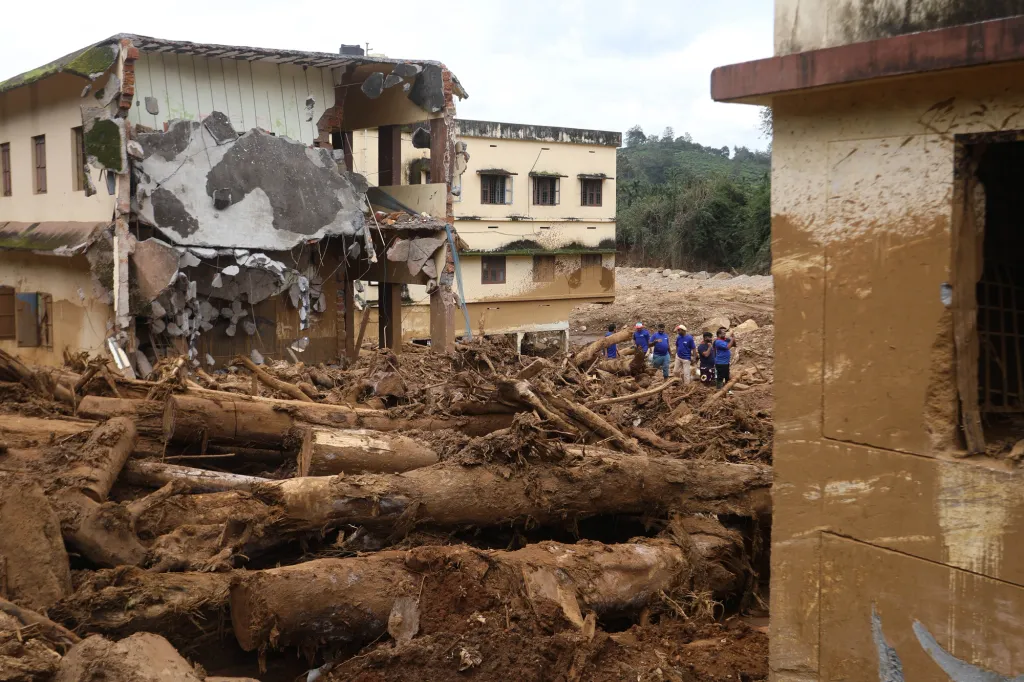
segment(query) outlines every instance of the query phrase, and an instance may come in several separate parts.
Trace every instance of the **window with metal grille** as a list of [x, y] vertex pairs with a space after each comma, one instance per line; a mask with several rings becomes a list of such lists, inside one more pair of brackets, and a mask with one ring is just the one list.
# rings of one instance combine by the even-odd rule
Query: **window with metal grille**
[[84, 191], [87, 185], [86, 178], [87, 169], [86, 166], [86, 157], [84, 143], [83, 127], [76, 127], [72, 129], [73, 191]]
[[481, 204], [511, 204], [511, 177], [500, 175], [493, 175], [481, 174]]
[[0, 196], [7, 197], [12, 196], [11, 167], [10, 147], [9, 143], [2, 143], [0, 146], [0, 177], [2, 177], [2, 184]]
[[16, 330], [15, 319], [16, 315], [15, 298], [15, 290], [10, 287], [0, 287], [0, 339], [12, 339], [16, 338]]
[[32, 137], [33, 147], [33, 156], [35, 173], [34, 176], [34, 190], [36, 194], [46, 193], [47, 189], [46, 160], [46, 156], [45, 135]]
[[506, 260], [505, 256], [482, 256], [482, 267], [481, 284], [504, 284], [506, 281]]
[[602, 206], [602, 186], [603, 180], [599, 179], [583, 179], [581, 182], [581, 206]]
[[555, 276], [556, 256], [552, 255], [533, 255], [533, 282], [550, 282], [554, 281]]
[[534, 186], [533, 201], [534, 205], [558, 205], [559, 184], [558, 178], [550, 177], [533, 177]]

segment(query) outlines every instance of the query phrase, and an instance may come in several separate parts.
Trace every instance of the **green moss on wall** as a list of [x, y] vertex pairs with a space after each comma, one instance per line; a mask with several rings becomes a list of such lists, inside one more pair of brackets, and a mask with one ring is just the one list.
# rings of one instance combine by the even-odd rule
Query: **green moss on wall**
[[115, 121], [108, 119], [99, 119], [84, 135], [84, 141], [86, 154], [95, 157], [102, 166], [117, 173], [123, 172], [123, 152], [125, 144], [122, 134], [122, 128]]
[[105, 72], [114, 64], [118, 54], [118, 49], [116, 45], [110, 43], [94, 45], [72, 53], [50, 63], [20, 74], [0, 83], [0, 92], [4, 92], [15, 88], [35, 82], [61, 72], [66, 72], [87, 78], [94, 74]]

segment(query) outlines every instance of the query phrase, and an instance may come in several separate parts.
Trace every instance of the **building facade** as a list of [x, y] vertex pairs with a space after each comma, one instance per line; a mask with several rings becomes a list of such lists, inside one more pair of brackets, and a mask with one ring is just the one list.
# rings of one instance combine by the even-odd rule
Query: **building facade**
[[[467, 95], [456, 77], [437, 62], [181, 42], [121, 34], [0, 83], [0, 347], [38, 364], [61, 364], [64, 352], [112, 353], [138, 370], [171, 353], [187, 353], [194, 363], [222, 364], [239, 354], [270, 358], [300, 356], [309, 363], [355, 355], [357, 314], [354, 286], [358, 275], [383, 283], [377, 339], [399, 351], [401, 290], [429, 283], [427, 334], [437, 348], [451, 348], [455, 299], [446, 225], [453, 220], [451, 186], [455, 157], [454, 98]], [[401, 188], [401, 130], [419, 124], [433, 134], [421, 153], [436, 182]], [[375, 196], [368, 196], [368, 179], [353, 171], [352, 140], [368, 128], [388, 144], [374, 161]], [[393, 211], [386, 225], [367, 228], [377, 210], [389, 210], [396, 198], [416, 211]]]
[[[459, 239], [459, 259], [470, 330], [475, 335], [517, 335], [518, 344], [566, 343], [570, 310], [581, 303], [613, 301], [615, 292], [615, 184], [616, 150], [621, 144], [621, 134], [613, 132], [457, 119], [459, 162], [454, 183], [454, 226]], [[423, 287], [410, 287], [404, 314], [406, 339], [426, 338], [426, 293]], [[423, 150], [415, 147], [413, 130], [403, 134], [403, 182], [416, 184], [430, 181]], [[353, 138], [355, 169], [371, 169], [376, 164], [374, 131]], [[465, 335], [465, 319], [457, 313], [456, 334]], [[370, 284], [368, 296], [374, 299], [374, 288]]]
[[1024, 478], [1018, 465], [1024, 434], [1024, 259], [1019, 225], [1024, 142], [1024, 18], [1019, 2], [776, 0], [776, 57], [719, 68], [711, 77], [715, 100], [772, 106], [774, 122], [772, 208], [777, 339], [786, 339], [786, 362], [776, 368], [773, 532], [771, 578], [771, 668], [773, 680], [1009, 680], [1024, 675], [1024, 543]]

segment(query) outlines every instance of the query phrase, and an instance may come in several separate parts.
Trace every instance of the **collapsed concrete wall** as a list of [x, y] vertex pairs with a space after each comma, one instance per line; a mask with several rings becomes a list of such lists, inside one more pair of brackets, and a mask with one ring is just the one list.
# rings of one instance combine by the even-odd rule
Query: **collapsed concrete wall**
[[304, 144], [253, 129], [239, 136], [223, 113], [215, 112], [201, 122], [178, 120], [171, 123], [167, 132], [140, 133], [131, 149], [136, 160], [133, 207], [139, 219], [157, 228], [168, 239], [179, 245], [206, 247], [239, 247], [267, 250], [286, 250], [304, 241], [339, 235], [356, 236], [364, 232], [363, 200], [350, 173], [340, 174], [329, 150], [308, 148]]

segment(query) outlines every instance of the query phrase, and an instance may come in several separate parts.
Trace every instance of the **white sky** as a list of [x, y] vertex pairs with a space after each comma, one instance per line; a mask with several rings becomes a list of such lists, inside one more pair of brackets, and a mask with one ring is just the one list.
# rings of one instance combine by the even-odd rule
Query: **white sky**
[[[671, 125], [677, 136], [689, 131], [695, 141], [712, 146], [766, 147], [767, 141], [758, 136], [756, 107], [712, 103], [709, 94], [711, 69], [719, 65], [772, 56], [773, 1], [769, 0], [522, 0], [513, 3], [457, 0], [434, 2], [395, 0], [369, 2], [292, 0], [286, 2], [186, 0], [158, 4], [98, 5], [84, 13], [81, 1], [49, 0], [44, 6], [10, 0], [4, 6], [5, 38], [0, 43], [0, 81], [117, 33], [126, 32], [177, 40], [336, 52], [341, 43], [370, 43], [371, 50], [393, 57], [442, 60], [459, 78], [471, 96], [458, 104], [458, 115], [464, 118], [624, 131], [639, 123], [649, 135]], [[44, 31], [28, 29], [38, 25], [40, 9], [49, 17]]]

